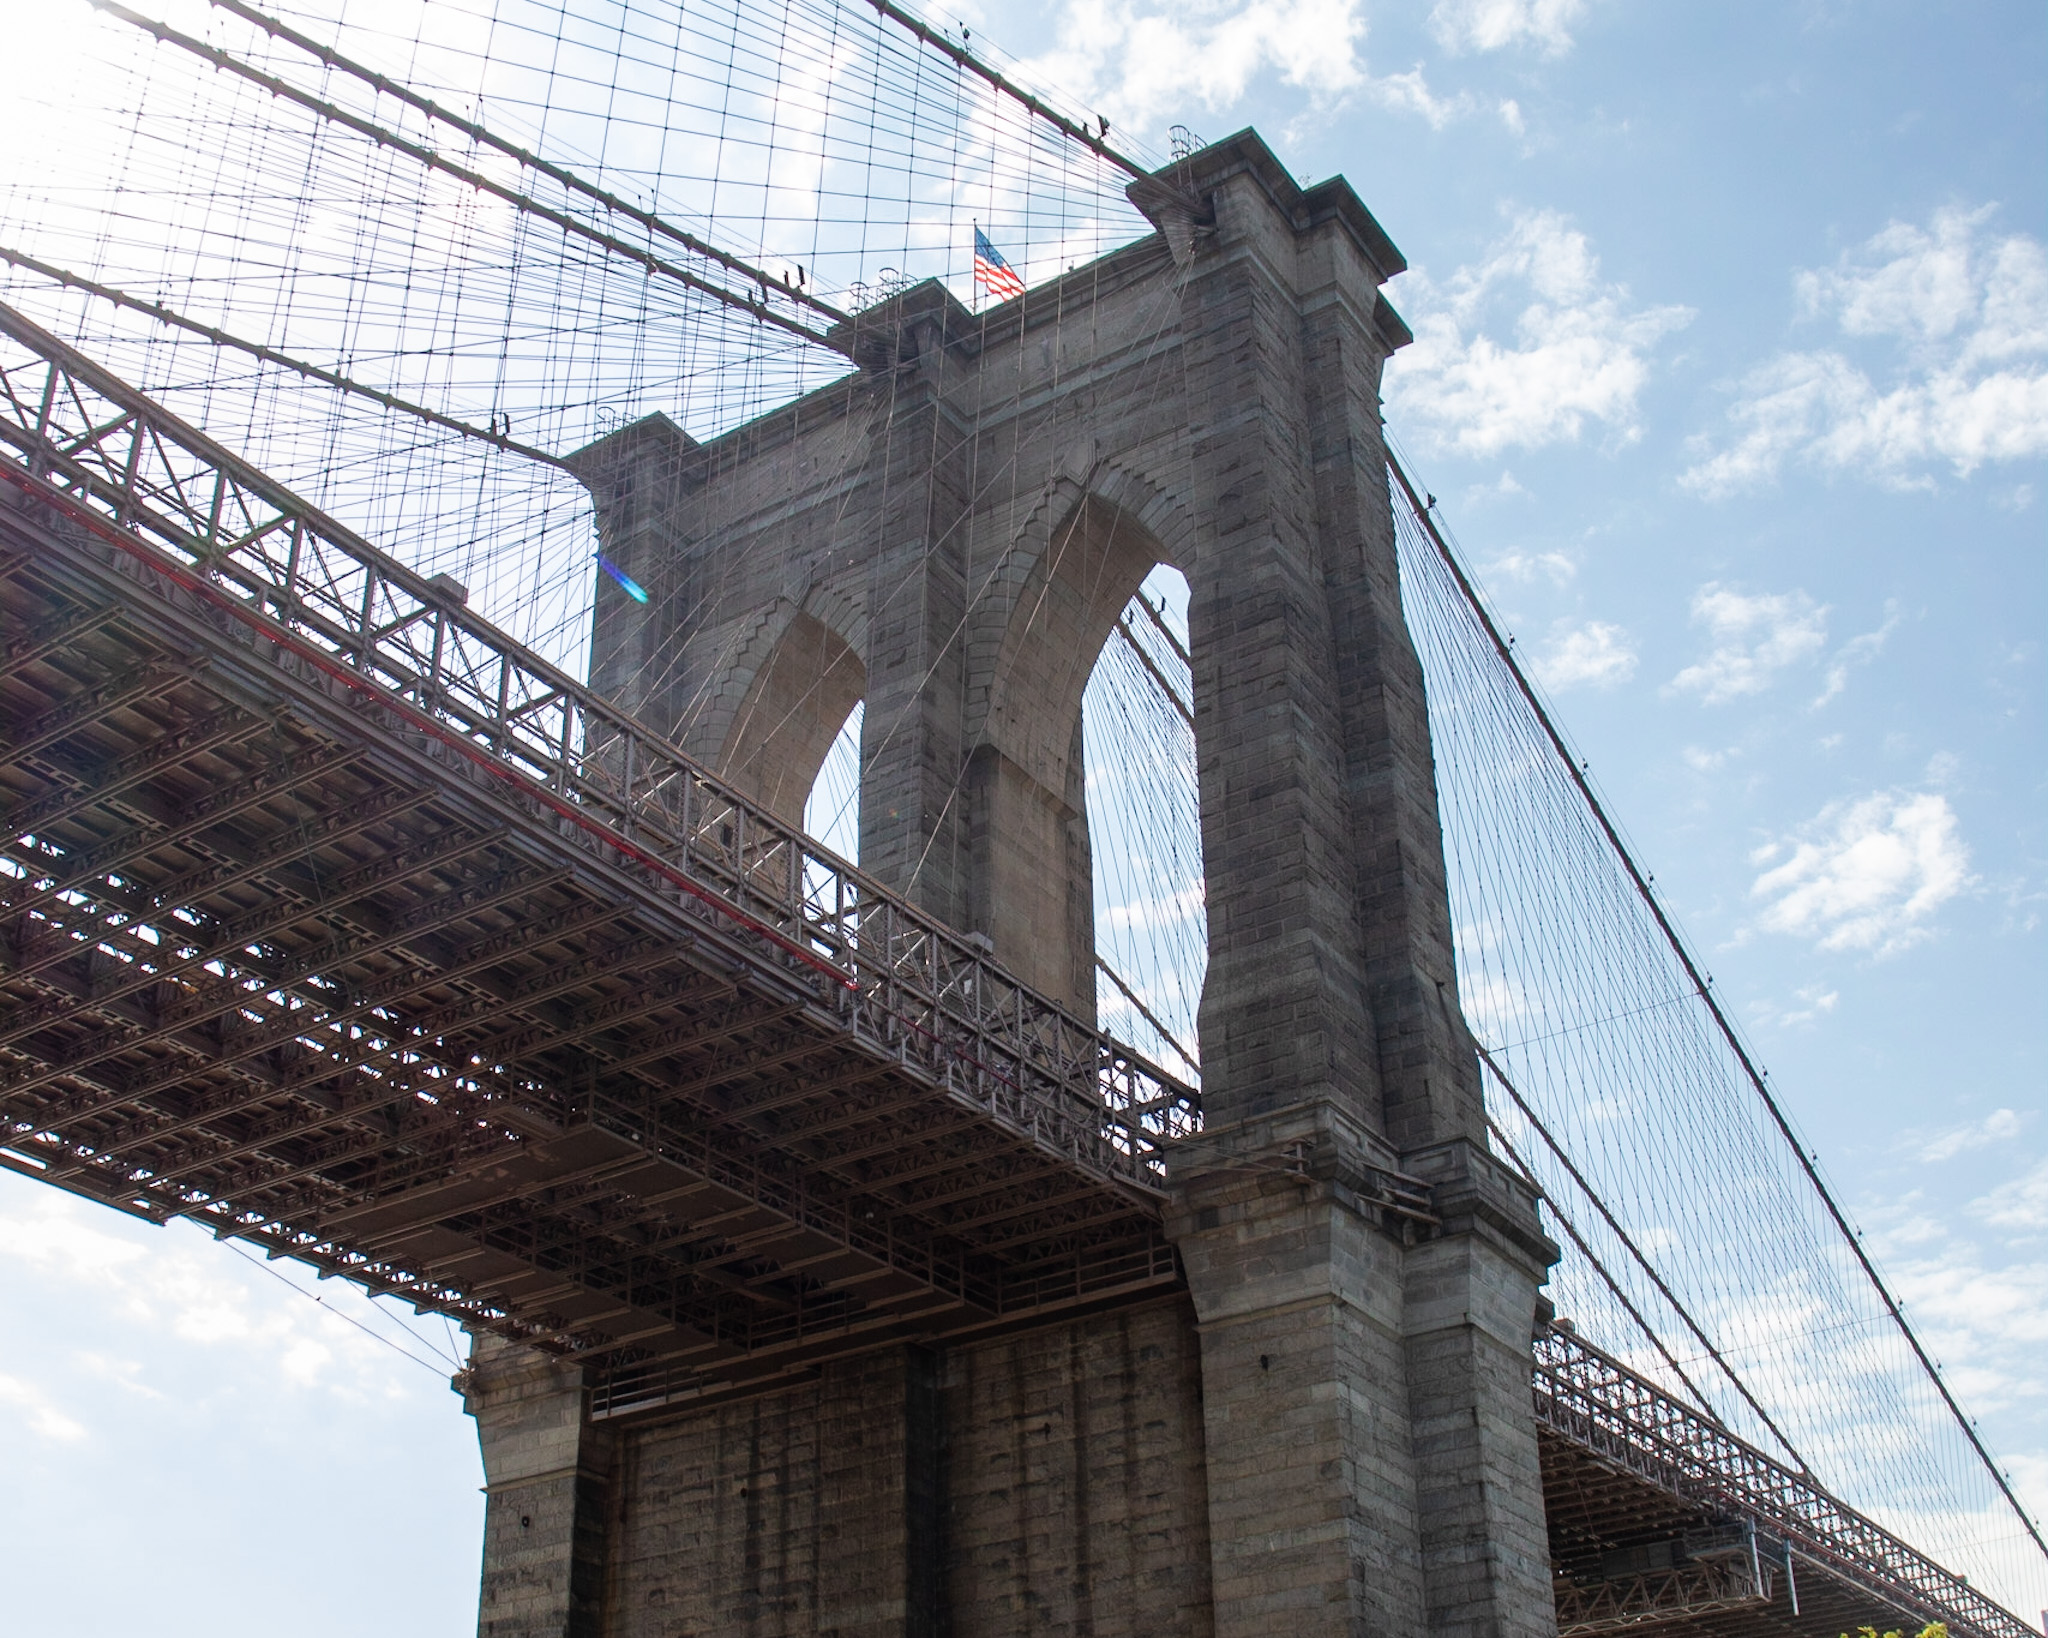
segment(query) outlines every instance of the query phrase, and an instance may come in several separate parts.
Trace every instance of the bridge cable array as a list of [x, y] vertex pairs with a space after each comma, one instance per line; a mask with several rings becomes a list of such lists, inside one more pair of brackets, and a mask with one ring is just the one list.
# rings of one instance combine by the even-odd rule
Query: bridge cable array
[[1559, 1308], [1613, 1350], [1635, 1336], [1633, 1363], [1758, 1445], [1773, 1445], [1874, 1517], [1896, 1521], [1981, 1581], [2018, 1590], [2046, 1571], [2038, 1529], [1970, 1425], [1748, 1053], [1462, 564], [1447, 531], [1389, 448], [1405, 610], [1425, 667], [1464, 1005], [1488, 1076], [1490, 1115], [1575, 1242], [1554, 1282]]
[[[72, 85], [26, 88], [15, 113], [23, 161], [0, 178], [5, 295], [418, 569], [453, 574], [477, 605], [572, 675], [585, 669], [594, 543], [587, 492], [567, 469], [579, 448], [662, 411], [687, 441], [707, 439], [845, 377], [836, 327], [929, 276], [972, 308], [968, 221], [983, 225], [1035, 285], [1149, 230], [1122, 190], [1143, 169], [1094, 122], [889, 0], [734, 0], [712, 13], [655, 0], [576, 8], [543, 0], [442, 0], [398, 33], [298, 4], [218, 0], [206, 39], [97, 0], [106, 18], [67, 60]], [[1482, 1047], [1497, 1142], [1545, 1191], [1572, 1247], [1556, 1278], [1558, 1305], [1585, 1333], [1762, 1448], [1767, 1446], [1985, 1583], [2034, 1586], [2041, 1538], [1927, 1357], [1457, 560], [1453, 541], [1393, 465], [1403, 597], [1429, 686], [1464, 1010]], [[1098, 1008], [1117, 1034], [1186, 1074], [1197, 1070], [1196, 1014], [1206, 953], [1185, 584], [1167, 571], [1126, 603], [1100, 656], [1077, 655], [1097, 897]], [[642, 683], [685, 743], [726, 732], [705, 668], [674, 646], [651, 655]], [[1036, 519], [1103, 478], [1085, 451], [1051, 480], [995, 449], [973, 483]], [[827, 807], [858, 849], [857, 782], [843, 768], [905, 730], [854, 705]], [[1047, 539], [1049, 569], [1094, 586], [1112, 552], [1070, 528]], [[1176, 309], [1166, 300], [1131, 345], [1171, 370]], [[886, 440], [903, 425], [893, 383], [875, 396], [867, 431]], [[959, 640], [1014, 587], [970, 587]], [[131, 116], [80, 124], [79, 100]], [[49, 131], [91, 133], [64, 154], [49, 150]], [[754, 639], [735, 620], [721, 664]], [[741, 589], [701, 587], [713, 615]]]

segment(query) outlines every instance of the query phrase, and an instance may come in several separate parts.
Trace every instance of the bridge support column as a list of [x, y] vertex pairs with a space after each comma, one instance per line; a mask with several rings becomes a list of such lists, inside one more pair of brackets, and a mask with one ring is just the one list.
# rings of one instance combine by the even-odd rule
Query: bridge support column
[[[1216, 1638], [1249, 1638], [1285, 1629], [1294, 1638], [1345, 1638], [1426, 1632], [1468, 1638], [1540, 1638], [1555, 1631], [1540, 1468], [1529, 1404], [1529, 1345], [1553, 1248], [1538, 1229], [1533, 1197], [1488, 1156], [1463, 1142], [1401, 1158], [1326, 1103], [1313, 1103], [1208, 1131], [1180, 1154], [1183, 1182], [1170, 1220], [1199, 1315]], [[1413, 1215], [1409, 1178], [1430, 1182], [1436, 1224]]]
[[1194, 487], [1205, 531], [1190, 578], [1211, 961], [1200, 1014], [1207, 1130], [1175, 1151], [1170, 1216], [1200, 1319], [1216, 1638], [1349, 1638], [1422, 1632], [1452, 1638], [1542, 1638], [1556, 1630], [1528, 1371], [1539, 1289], [1556, 1251], [1541, 1233], [1534, 1198], [1486, 1154], [1478, 1065], [1459, 1012], [1422, 674], [1403, 622], [1379, 416], [1380, 366], [1406, 333], [1376, 294], [1399, 255], [1341, 185], [1296, 190], [1260, 144], [1238, 138], [1194, 156], [1183, 175], [1214, 219], [1193, 239], [1182, 309]]
[[470, 1367], [460, 1380], [468, 1414], [475, 1418], [485, 1469], [487, 1502], [478, 1638], [599, 1638], [606, 1567], [606, 1526], [612, 1441], [587, 1420], [581, 1366], [487, 1335], [476, 1336]]
[[1401, 1245], [1379, 1230], [1360, 1192], [1374, 1146], [1368, 1134], [1326, 1104], [1307, 1104], [1208, 1132], [1178, 1159], [1189, 1174], [1170, 1220], [1187, 1273], [1199, 1321], [1215, 1638], [1286, 1632], [1295, 1638], [1402, 1632], [1423, 1603], [1420, 1542], [1414, 1517], [1415, 1471], [1407, 1408]]
[[1558, 1252], [1541, 1230], [1533, 1194], [1479, 1145], [1459, 1140], [1402, 1156], [1404, 1171], [1429, 1183], [1439, 1221], [1402, 1253], [1402, 1328], [1423, 1585], [1430, 1633], [1487, 1638], [1546, 1638], [1555, 1631], [1547, 1524], [1529, 1384], [1531, 1340], [1544, 1307], [1539, 1291]]

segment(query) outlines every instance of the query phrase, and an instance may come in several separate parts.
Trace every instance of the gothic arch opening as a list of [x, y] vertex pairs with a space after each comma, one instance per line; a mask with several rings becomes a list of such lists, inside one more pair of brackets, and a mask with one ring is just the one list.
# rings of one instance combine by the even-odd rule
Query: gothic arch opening
[[1200, 1082], [1196, 1022], [1209, 953], [1188, 641], [1188, 584], [1179, 570], [1162, 563], [1154, 568], [1111, 626], [1087, 682], [1081, 710], [1086, 809], [1092, 870], [1097, 1017], [1103, 1028], [1176, 1074]]
[[788, 823], [802, 824], [821, 770], [867, 690], [866, 669], [858, 653], [844, 638], [810, 613], [799, 611], [790, 618], [767, 661], [760, 667], [734, 715], [718, 765], [726, 778]]
[[1164, 554], [1159, 542], [1137, 518], [1097, 496], [1079, 494], [1030, 552], [1011, 559], [1016, 578], [994, 601], [985, 713], [972, 759], [968, 792], [971, 841], [969, 927], [989, 935], [998, 959], [1019, 976], [1093, 1021], [1099, 989], [1082, 705], [1089, 679], [1128, 602]]
[[860, 750], [865, 710], [864, 701], [856, 701], [822, 760], [807, 797], [803, 815], [803, 830], [849, 862], [859, 863], [860, 774]]

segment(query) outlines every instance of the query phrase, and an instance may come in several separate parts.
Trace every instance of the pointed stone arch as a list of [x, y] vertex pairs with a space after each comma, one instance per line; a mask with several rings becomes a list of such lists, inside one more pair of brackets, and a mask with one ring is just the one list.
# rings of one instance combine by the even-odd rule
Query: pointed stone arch
[[[932, 280], [864, 308], [839, 332], [855, 371], [703, 446], [645, 427], [584, 458], [608, 549], [653, 595], [644, 607], [600, 591], [593, 669], [628, 707], [674, 722], [720, 689], [714, 761], [792, 816], [852, 698], [865, 696], [860, 829], [863, 870], [947, 923], [988, 934], [999, 960], [1038, 989], [1092, 1015], [1093, 924], [1078, 705], [1104, 636], [1151, 563], [1169, 561], [1187, 578], [1210, 958], [1199, 1008], [1205, 1130], [1174, 1145], [1166, 1220], [1199, 1324], [1201, 1455], [1217, 1577], [1189, 1608], [1219, 1635], [1410, 1630], [1419, 1621], [1534, 1635], [1551, 1609], [1527, 1354], [1548, 1247], [1532, 1202], [1487, 1154], [1476, 1056], [1460, 1017], [1421, 672], [1403, 623], [1380, 416], [1380, 366], [1409, 334], [1378, 292], [1401, 258], [1341, 178], [1303, 190], [1253, 133], [1240, 133], [1132, 190], [1163, 231], [977, 314]], [[1371, 1203], [1387, 1177], [1435, 1190], [1441, 1219], [1420, 1235]], [[811, 599], [816, 586], [867, 611], [862, 636]], [[958, 1180], [909, 1209], [947, 1210], [981, 1182]], [[941, 1585], [944, 1570], [920, 1559], [918, 1586]], [[1152, 1617], [1129, 1630], [1190, 1631]]]
[[983, 708], [972, 725], [968, 770], [970, 924], [990, 938], [1000, 960], [1087, 1019], [1095, 1015], [1093, 873], [1086, 808], [1081, 703], [1097, 657], [1119, 614], [1162, 555], [1161, 543], [1134, 516], [1090, 491], [1061, 488], [1069, 503], [1015, 549], [1004, 563], [1010, 574], [998, 607], [1002, 625], [984, 633], [985, 651], [972, 679]]
[[801, 825], [806, 801], [826, 754], [867, 687], [866, 667], [858, 651], [837, 629], [806, 609], [788, 607], [773, 638], [752, 668], [744, 691], [730, 711], [714, 766], [724, 777], [789, 823]]

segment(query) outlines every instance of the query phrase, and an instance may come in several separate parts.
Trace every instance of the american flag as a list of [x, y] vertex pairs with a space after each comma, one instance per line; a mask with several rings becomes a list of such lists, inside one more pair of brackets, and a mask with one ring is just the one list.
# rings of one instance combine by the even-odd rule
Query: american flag
[[974, 279], [977, 289], [985, 288], [999, 301], [1005, 301], [1024, 294], [1025, 284], [977, 225], [975, 230]]

